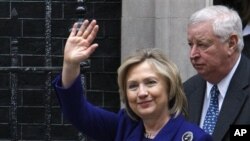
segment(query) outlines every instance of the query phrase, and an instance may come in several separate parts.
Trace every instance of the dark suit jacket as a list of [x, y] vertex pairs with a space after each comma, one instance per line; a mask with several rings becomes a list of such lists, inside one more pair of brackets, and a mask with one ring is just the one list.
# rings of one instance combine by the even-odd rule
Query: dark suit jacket
[[[250, 124], [250, 60], [246, 56], [242, 55], [239, 65], [234, 74], [229, 85], [225, 98], [220, 111], [217, 123], [215, 127], [213, 135], [214, 141], [229, 141], [230, 133], [229, 129], [231, 124]], [[206, 81], [198, 75], [196, 75], [187, 80], [184, 84], [184, 90], [187, 96], [189, 106], [188, 110], [189, 114], [189, 121], [199, 124], [200, 122], [201, 115], [203, 104], [206, 87]]]
[[250, 35], [246, 35], [248, 36], [243, 36], [244, 43], [244, 47], [242, 53], [245, 54], [249, 59], [250, 57]]

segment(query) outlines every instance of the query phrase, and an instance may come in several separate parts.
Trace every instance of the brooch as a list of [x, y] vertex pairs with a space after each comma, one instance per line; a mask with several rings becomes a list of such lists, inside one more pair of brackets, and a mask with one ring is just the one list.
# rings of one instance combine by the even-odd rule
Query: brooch
[[182, 141], [192, 141], [193, 139], [193, 133], [190, 131], [185, 132], [182, 136]]

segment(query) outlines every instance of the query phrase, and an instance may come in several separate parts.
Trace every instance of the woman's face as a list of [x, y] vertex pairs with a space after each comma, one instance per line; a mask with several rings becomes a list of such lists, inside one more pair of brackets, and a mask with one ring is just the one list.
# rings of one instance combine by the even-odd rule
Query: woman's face
[[167, 85], [165, 80], [160, 74], [156, 73], [154, 69], [145, 61], [141, 63], [133, 66], [128, 70], [126, 82], [127, 87], [126, 87], [128, 103], [130, 107], [136, 115], [143, 119], [156, 118], [168, 113], [168, 100]]

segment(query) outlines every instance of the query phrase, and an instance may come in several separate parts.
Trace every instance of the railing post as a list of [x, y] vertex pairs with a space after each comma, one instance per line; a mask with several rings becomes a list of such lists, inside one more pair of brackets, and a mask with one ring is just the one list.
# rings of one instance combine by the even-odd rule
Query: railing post
[[87, 10], [85, 4], [86, 0], [77, 0], [77, 4], [76, 11], [78, 21], [77, 19], [78, 24], [78, 27], [80, 27], [85, 17]]
[[[87, 12], [86, 5], [85, 7], [86, 3], [86, 0], [77, 0], [76, 14], [77, 16], [78, 29], [79, 29], [83, 22], [86, 14]], [[81, 141], [88, 141], [88, 137], [79, 132], [78, 135], [78, 140]], [[87, 61], [81, 62], [81, 67], [85, 66], [89, 66], [90, 61], [88, 59]], [[85, 86], [86, 82], [85, 78], [82, 74], [81, 77], [83, 83], [83, 87], [86, 88], [86, 84]], [[85, 93], [86, 95], [86, 90]]]
[[[17, 129], [18, 124], [17, 121], [17, 101], [18, 85], [17, 87], [18, 82], [17, 73], [13, 72], [10, 72], [10, 81], [11, 97], [10, 116], [11, 133], [12, 141], [16, 141], [18, 140]], [[10, 51], [11, 57], [11, 67], [17, 67], [18, 65], [18, 42], [16, 34], [17, 32], [15, 26], [18, 25], [18, 14], [15, 8], [13, 8], [11, 12], [11, 22], [12, 30], [11, 35], [12, 33], [11, 42], [11, 47]]]
[[[45, 0], [45, 59], [45, 67], [52, 67], [51, 54], [51, 43], [52, 45], [51, 38], [51, 22], [52, 16], [51, 18], [52, 5], [51, 0]], [[46, 74], [47, 78], [45, 84], [45, 129], [46, 127], [45, 136], [45, 140], [47, 141], [51, 141], [51, 82], [52, 84], [51, 75], [51, 71], [46, 72]]]

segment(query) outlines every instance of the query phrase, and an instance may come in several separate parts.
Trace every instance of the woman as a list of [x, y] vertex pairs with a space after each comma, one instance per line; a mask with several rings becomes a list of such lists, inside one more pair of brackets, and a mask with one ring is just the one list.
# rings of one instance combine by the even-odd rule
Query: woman
[[90, 55], [96, 49], [98, 45], [92, 43], [98, 31], [98, 26], [94, 20], [90, 23], [86, 20], [77, 32], [77, 25], [74, 26], [65, 46], [64, 55], [64, 60], [62, 74], [57, 77], [53, 83], [55, 89], [64, 115], [78, 130], [94, 139], [102, 141], [158, 141], [162, 140], [167, 141], [208, 141], [212, 140], [210, 136], [197, 126], [187, 122], [184, 117], [186, 112], [187, 102], [182, 89], [182, 84], [177, 67], [166, 58], [160, 52], [155, 49], [145, 49], [128, 58], [118, 69], [118, 81], [121, 97], [126, 107], [120, 110], [117, 114], [97, 107], [90, 104], [83, 96], [84, 91], [82, 88], [81, 80], [79, 76], [80, 72], [80, 62], [86, 60]]

